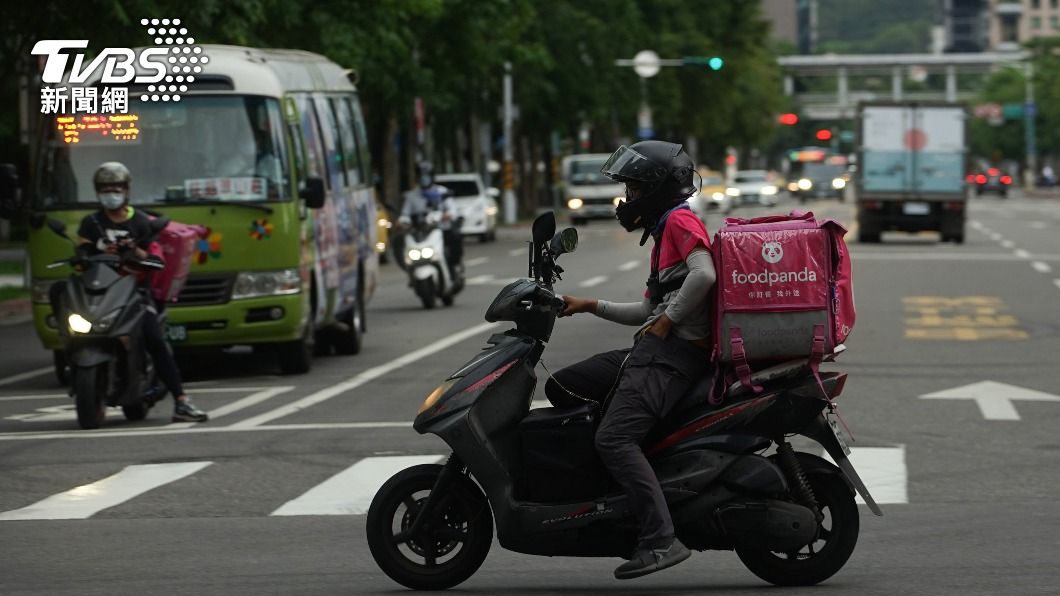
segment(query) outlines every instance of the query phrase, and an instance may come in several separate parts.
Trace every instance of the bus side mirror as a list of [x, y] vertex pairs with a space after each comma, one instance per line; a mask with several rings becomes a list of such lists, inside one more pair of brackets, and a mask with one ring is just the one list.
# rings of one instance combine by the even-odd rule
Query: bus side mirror
[[305, 202], [307, 208], [316, 209], [323, 207], [326, 195], [323, 179], [316, 177], [310, 177], [305, 180], [303, 188], [299, 191], [301, 197]]
[[21, 194], [17, 171], [14, 164], [8, 163], [0, 164], [0, 218], [5, 219], [12, 219], [17, 215], [21, 207]]

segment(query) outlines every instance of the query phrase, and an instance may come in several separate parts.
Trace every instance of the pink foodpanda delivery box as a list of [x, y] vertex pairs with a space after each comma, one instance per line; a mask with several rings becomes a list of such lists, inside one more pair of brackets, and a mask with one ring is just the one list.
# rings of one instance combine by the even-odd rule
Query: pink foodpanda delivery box
[[154, 273], [151, 280], [152, 295], [158, 302], [171, 302], [176, 301], [189, 273], [196, 244], [199, 239], [205, 236], [207, 230], [202, 226], [185, 224], [172, 221], [160, 232], [157, 241], [161, 248], [166, 267], [162, 270]]

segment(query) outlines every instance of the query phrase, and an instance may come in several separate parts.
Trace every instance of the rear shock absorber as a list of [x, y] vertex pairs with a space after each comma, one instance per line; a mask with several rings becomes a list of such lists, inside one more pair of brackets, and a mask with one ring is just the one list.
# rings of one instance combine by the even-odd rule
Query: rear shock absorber
[[782, 439], [778, 443], [777, 453], [781, 467], [792, 487], [793, 492], [799, 502], [812, 510], [820, 523], [823, 516], [821, 512], [814, 493], [810, 485], [790, 443]]

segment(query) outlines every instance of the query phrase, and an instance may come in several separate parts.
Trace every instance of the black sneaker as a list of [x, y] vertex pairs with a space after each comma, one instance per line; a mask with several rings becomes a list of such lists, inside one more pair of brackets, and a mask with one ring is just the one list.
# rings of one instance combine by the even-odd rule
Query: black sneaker
[[680, 541], [675, 538], [666, 548], [658, 548], [638, 547], [629, 561], [616, 568], [614, 574], [617, 579], [630, 579], [640, 577], [673, 566], [689, 558], [691, 553]]
[[208, 414], [195, 406], [189, 399], [175, 401], [174, 410], [172, 418], [172, 422], [203, 422], [208, 420]]

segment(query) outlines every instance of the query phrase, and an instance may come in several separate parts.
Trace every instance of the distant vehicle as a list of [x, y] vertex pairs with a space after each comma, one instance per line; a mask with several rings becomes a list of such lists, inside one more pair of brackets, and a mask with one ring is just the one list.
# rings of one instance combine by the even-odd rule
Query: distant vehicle
[[977, 195], [989, 193], [996, 193], [1003, 198], [1007, 198], [1009, 188], [1013, 181], [1012, 177], [995, 167], [989, 167], [987, 171], [974, 174], [967, 174], [966, 181], [969, 185], [973, 185]]
[[461, 233], [465, 236], [477, 236], [481, 242], [494, 241], [496, 236], [497, 215], [499, 211], [496, 198], [500, 194], [498, 189], [492, 187], [486, 188], [480, 175], [476, 173], [456, 173], [454, 174], [440, 174], [436, 176], [436, 183], [446, 187], [452, 192], [457, 211], [463, 219]]
[[688, 199], [688, 203], [694, 212], [702, 218], [708, 211], [720, 211], [727, 214], [732, 208], [732, 200], [725, 192], [727, 187], [721, 174], [709, 172], [702, 175], [702, 185], [698, 192]]
[[615, 209], [625, 198], [624, 185], [613, 181], [602, 174], [600, 170], [611, 154], [578, 154], [565, 157], [562, 162], [562, 170], [564, 183], [564, 204], [569, 211], [571, 222], [575, 225], [582, 225], [589, 219], [615, 219]]
[[912, 102], [866, 102], [858, 105], [858, 166], [854, 177], [860, 242], [879, 243], [883, 231], [892, 230], [914, 232], [927, 230], [940, 231], [942, 241], [964, 242], [967, 195], [964, 176], [967, 167], [966, 136], [967, 109], [960, 104]]
[[803, 203], [812, 198], [836, 198], [843, 201], [844, 191], [847, 184], [846, 169], [843, 165], [837, 163], [819, 162], [804, 164], [801, 172], [794, 183], [793, 195]]
[[393, 226], [393, 222], [387, 208], [378, 199], [376, 203], [377, 227], [377, 240], [375, 248], [381, 265], [389, 262], [390, 237], [390, 230]]
[[776, 205], [778, 189], [772, 180], [769, 173], [765, 170], [743, 170], [737, 172], [732, 181], [726, 189], [726, 193], [731, 199], [733, 206], [755, 206], [759, 205], [771, 207]]

